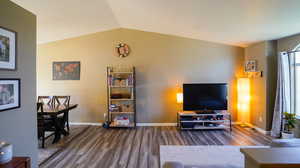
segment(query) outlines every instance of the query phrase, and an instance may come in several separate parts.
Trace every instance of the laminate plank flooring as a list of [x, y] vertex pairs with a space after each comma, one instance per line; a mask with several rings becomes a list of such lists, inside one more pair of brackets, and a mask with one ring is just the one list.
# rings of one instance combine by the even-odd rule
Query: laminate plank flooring
[[256, 131], [249, 128], [243, 128], [239, 126], [233, 126], [233, 132], [219, 130], [197, 131], [181, 131], [174, 127], [138, 127], [134, 129], [124, 129], [120, 128], [114, 129], [105, 129], [99, 126], [89, 126], [86, 131], [79, 135], [70, 142], [59, 152], [54, 155], [45, 162], [40, 165], [41, 168], [159, 168], [159, 146], [162, 145], [269, 145], [272, 140], [270, 136], [264, 135]]

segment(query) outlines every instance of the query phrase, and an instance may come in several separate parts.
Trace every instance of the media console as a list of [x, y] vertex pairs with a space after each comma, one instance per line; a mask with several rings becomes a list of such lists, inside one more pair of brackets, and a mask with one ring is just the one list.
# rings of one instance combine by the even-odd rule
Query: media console
[[178, 112], [177, 115], [177, 126], [182, 130], [200, 130], [219, 129], [227, 129], [232, 130], [232, 124], [231, 115], [229, 112], [222, 110], [224, 111], [216, 111], [212, 113], [198, 113], [190, 111], [186, 111]]

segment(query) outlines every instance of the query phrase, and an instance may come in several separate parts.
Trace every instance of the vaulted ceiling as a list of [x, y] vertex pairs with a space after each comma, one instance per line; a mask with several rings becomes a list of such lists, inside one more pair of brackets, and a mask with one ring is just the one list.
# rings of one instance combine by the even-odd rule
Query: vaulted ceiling
[[11, 0], [38, 16], [38, 43], [44, 43], [54, 41], [117, 28], [127, 28], [173, 35], [227, 44], [239, 46], [245, 46], [260, 41], [277, 39], [282, 37], [300, 33], [300, 0]]

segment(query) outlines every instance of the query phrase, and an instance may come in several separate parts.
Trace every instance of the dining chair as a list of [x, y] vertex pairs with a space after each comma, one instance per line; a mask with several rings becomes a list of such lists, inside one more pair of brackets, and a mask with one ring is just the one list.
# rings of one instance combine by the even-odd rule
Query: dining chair
[[36, 102], [46, 104], [48, 105], [52, 105], [54, 103], [53, 98], [52, 96], [38, 96], [38, 101]]
[[[43, 103], [37, 103], [37, 118], [38, 138], [39, 140], [41, 137], [42, 141], [42, 148], [46, 147], [45, 146], [45, 140], [51, 136], [54, 135], [56, 130], [54, 122], [50, 117], [45, 117], [47, 116], [43, 114], [44, 110], [43, 109]], [[46, 132], [53, 132], [50, 135], [46, 136]]]
[[[54, 96], [53, 98], [54, 104], [61, 105], [69, 106], [70, 104], [70, 96]], [[64, 113], [63, 117], [65, 120], [66, 126], [69, 133], [70, 128], [69, 127], [69, 112], [68, 110]]]
[[64, 105], [69, 106], [70, 100], [70, 96], [53, 96], [53, 99], [54, 103], [58, 103], [58, 105]]

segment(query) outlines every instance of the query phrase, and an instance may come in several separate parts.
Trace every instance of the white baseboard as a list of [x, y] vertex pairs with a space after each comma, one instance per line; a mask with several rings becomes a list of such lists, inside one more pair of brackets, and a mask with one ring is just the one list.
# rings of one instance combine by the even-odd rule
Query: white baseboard
[[[137, 126], [177, 126], [177, 123], [137, 123]], [[70, 122], [70, 125], [87, 125], [98, 126], [102, 126], [102, 123], [99, 122], [99, 123], [82, 122], [81, 122]], [[263, 134], [268, 135], [270, 134], [270, 131], [267, 131], [258, 127], [254, 125], [249, 123], [246, 123], [244, 124], [252, 128], [253, 128], [259, 132]], [[240, 125], [243, 123], [239, 122], [232, 122], [233, 125]]]
[[270, 131], [267, 131], [254, 125], [250, 124], [250, 126], [259, 132], [266, 135], [270, 135]]
[[[177, 123], [137, 123], [137, 126], [177, 126]], [[98, 123], [82, 122], [70, 122], [70, 125], [89, 125], [98, 126], [102, 126], [102, 123]]]
[[97, 123], [83, 122], [70, 122], [70, 125], [89, 125], [98, 126], [102, 126], [102, 123]]
[[177, 126], [177, 123], [137, 123], [137, 126]]
[[254, 125], [250, 123], [243, 123], [239, 122], [235, 122], [232, 124], [241, 125], [243, 124], [250, 127], [256, 130], [261, 133], [266, 135], [270, 135], [270, 131], [267, 131]]

